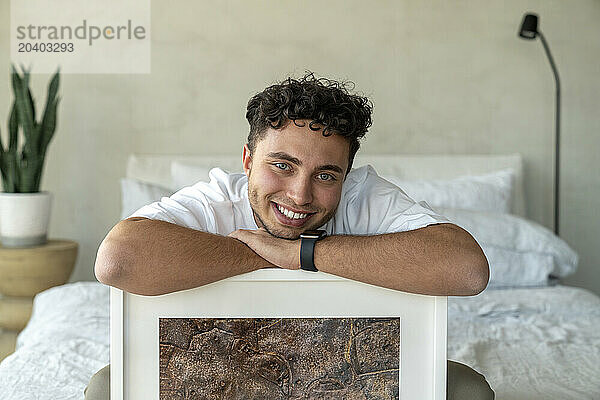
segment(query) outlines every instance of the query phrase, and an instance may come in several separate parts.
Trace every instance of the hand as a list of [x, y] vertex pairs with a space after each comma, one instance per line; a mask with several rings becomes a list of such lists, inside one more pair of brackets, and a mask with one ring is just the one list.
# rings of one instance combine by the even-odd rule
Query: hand
[[257, 254], [270, 263], [285, 269], [295, 270], [300, 269], [300, 239], [290, 240], [275, 237], [262, 228], [256, 230], [248, 230], [238, 229], [227, 236], [240, 240], [253, 250]]

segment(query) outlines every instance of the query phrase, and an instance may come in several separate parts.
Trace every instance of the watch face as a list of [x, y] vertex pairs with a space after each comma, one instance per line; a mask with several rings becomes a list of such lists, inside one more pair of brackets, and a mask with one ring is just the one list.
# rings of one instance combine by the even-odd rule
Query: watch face
[[310, 230], [302, 233], [301, 233], [300, 237], [302, 238], [313, 239], [321, 239], [326, 236], [326, 231], [324, 230]]

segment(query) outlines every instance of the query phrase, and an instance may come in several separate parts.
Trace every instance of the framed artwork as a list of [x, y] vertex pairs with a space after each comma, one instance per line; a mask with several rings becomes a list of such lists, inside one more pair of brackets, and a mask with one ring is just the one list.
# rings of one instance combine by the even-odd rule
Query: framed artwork
[[447, 298], [406, 293], [370, 285], [323, 273], [274, 269], [263, 269], [196, 288], [160, 296], [139, 296], [111, 287], [111, 398], [116, 400], [155, 399], [320, 399], [446, 399], [446, 350]]

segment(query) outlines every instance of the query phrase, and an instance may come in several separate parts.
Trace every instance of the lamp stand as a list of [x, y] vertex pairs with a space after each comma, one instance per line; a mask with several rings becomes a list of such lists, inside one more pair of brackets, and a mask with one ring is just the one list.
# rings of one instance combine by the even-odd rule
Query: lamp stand
[[538, 30], [538, 34], [540, 38], [549, 61], [554, 75], [556, 87], [556, 93], [555, 97], [556, 101], [555, 120], [555, 174], [554, 197], [554, 204], [555, 208], [554, 219], [554, 231], [557, 236], [559, 236], [559, 201], [560, 163], [560, 81], [558, 71], [546, 40], [542, 32]]

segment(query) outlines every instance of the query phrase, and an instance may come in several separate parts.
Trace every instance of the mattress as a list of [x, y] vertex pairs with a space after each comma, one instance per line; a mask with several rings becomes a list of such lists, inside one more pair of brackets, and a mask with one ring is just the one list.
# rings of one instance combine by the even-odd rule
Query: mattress
[[[522, 399], [600, 399], [600, 298], [583, 289], [559, 285], [541, 288], [487, 290], [475, 297], [448, 297], [448, 358], [468, 365], [485, 375], [495, 392], [497, 400]], [[83, 399], [83, 391], [92, 375], [109, 362], [109, 288], [97, 282], [78, 282], [49, 289], [35, 297], [32, 319], [18, 337], [17, 351], [0, 363], [0, 398], [5, 400], [46, 399]]]

